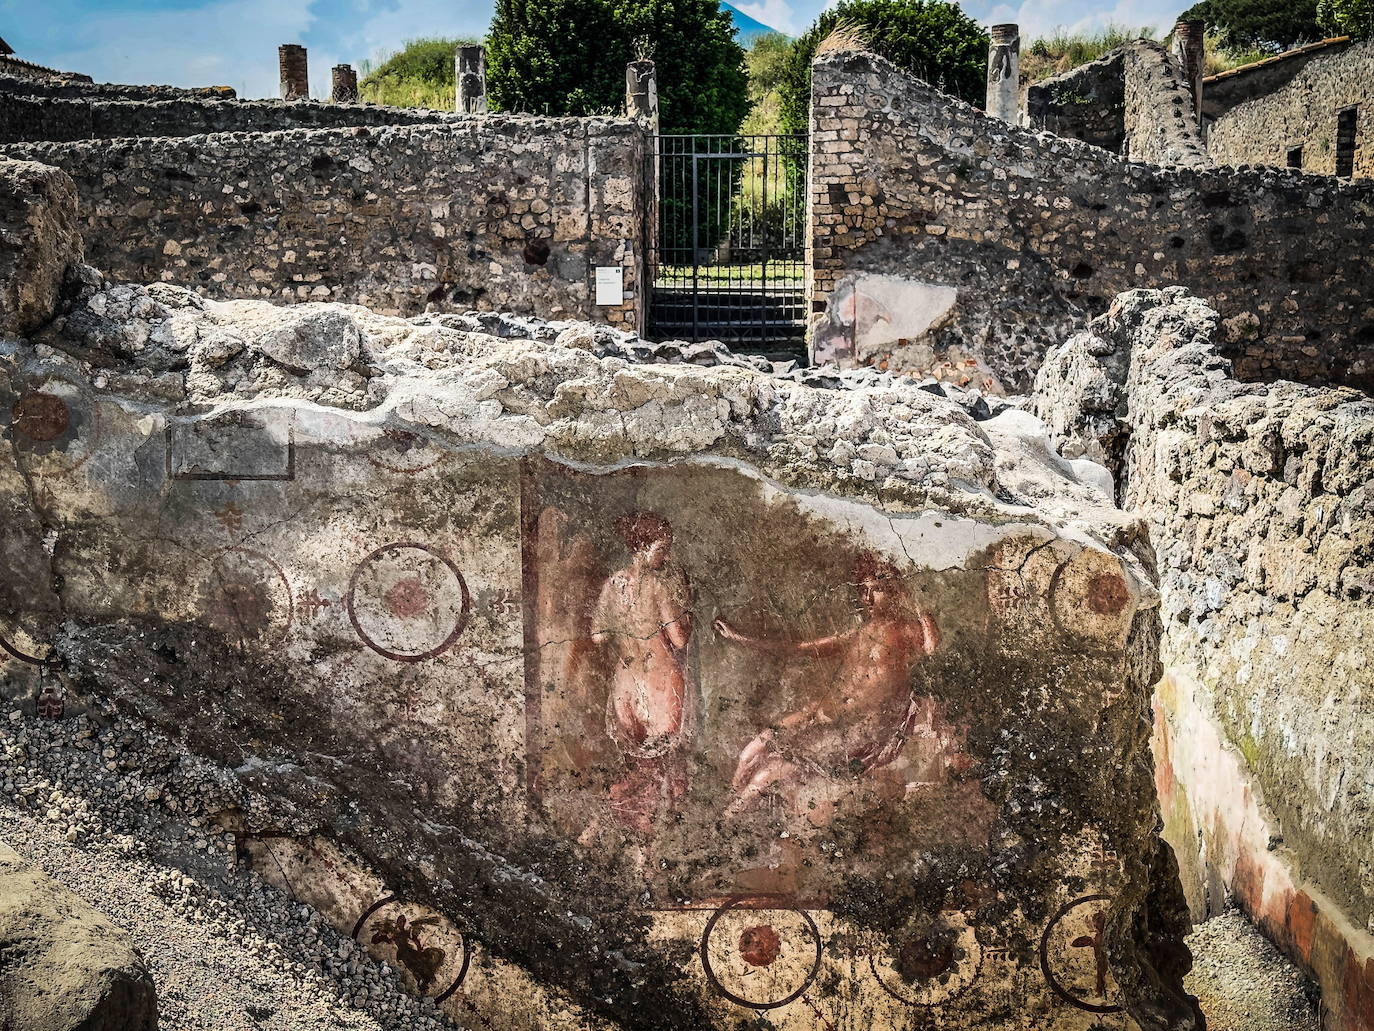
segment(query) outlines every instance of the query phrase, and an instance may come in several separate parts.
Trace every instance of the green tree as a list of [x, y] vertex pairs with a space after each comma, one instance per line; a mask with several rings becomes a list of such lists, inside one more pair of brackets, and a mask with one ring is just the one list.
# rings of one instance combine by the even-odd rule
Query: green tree
[[1321, 26], [1333, 34], [1345, 34], [1357, 39], [1374, 38], [1374, 0], [1318, 0], [1317, 17]]
[[487, 43], [489, 97], [496, 109], [551, 115], [613, 114], [624, 109], [625, 65], [641, 56], [651, 57], [657, 66], [661, 126], [665, 132], [736, 133], [750, 107], [743, 50], [735, 40], [733, 24], [715, 0], [498, 0]]
[[754, 135], [780, 132], [780, 105], [779, 90], [793, 46], [793, 41], [780, 33], [770, 33], [757, 36], [746, 54], [746, 67], [748, 75], [750, 110], [742, 128], [743, 133]]
[[1318, 23], [1317, 12], [1318, 0], [1202, 0], [1181, 15], [1183, 20], [1203, 20], [1218, 37], [1222, 48], [1234, 51], [1254, 49], [1269, 53], [1275, 53], [1299, 44], [1320, 39], [1325, 35]]
[[427, 38], [408, 41], [402, 49], [385, 57], [378, 63], [362, 61], [363, 78], [359, 84], [360, 100], [401, 107], [421, 107], [450, 111], [454, 108], [455, 75], [454, 60], [457, 47], [475, 41], [468, 39]]
[[979, 25], [964, 14], [957, 4], [935, 0], [843, 0], [833, 8], [822, 13], [813, 26], [794, 43], [779, 89], [782, 127], [785, 132], [805, 132], [808, 128], [812, 61], [820, 42], [839, 26], [853, 26], [872, 50], [886, 57], [899, 67], [968, 102], [981, 106], [985, 102], [986, 71], [989, 37]]

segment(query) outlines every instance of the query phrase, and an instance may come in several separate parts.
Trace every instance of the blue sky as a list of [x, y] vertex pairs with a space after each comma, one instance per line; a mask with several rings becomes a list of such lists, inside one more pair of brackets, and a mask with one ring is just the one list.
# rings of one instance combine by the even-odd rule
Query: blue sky
[[[483, 34], [491, 16], [492, 0], [0, 0], [0, 33], [22, 58], [67, 70], [86, 72], [100, 81], [234, 86], [245, 98], [277, 94], [276, 46], [281, 43], [302, 43], [309, 48], [312, 93], [328, 96], [330, 66], [378, 56], [417, 36]], [[1072, 29], [1115, 23], [1167, 27], [1191, 0], [967, 0], [963, 6], [971, 16], [983, 22], [1018, 21], [1025, 37], [1061, 26]], [[734, 5], [757, 19], [793, 34], [803, 30], [829, 0], [745, 0]]]

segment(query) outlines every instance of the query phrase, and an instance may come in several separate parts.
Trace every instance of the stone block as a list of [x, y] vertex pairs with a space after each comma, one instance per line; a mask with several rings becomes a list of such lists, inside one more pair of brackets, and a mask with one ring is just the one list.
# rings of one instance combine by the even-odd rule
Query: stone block
[[51, 319], [57, 303], [60, 288], [68, 267], [81, 260], [83, 247], [78, 224], [78, 204], [75, 186], [67, 174], [55, 168], [28, 161], [14, 161], [0, 158], [0, 332], [17, 335], [33, 331]]
[[6, 845], [0, 843], [0, 956], [0, 1023], [25, 1031], [156, 1031], [157, 1006], [154, 984], [144, 961], [125, 934], [104, 915], [25, 860]]

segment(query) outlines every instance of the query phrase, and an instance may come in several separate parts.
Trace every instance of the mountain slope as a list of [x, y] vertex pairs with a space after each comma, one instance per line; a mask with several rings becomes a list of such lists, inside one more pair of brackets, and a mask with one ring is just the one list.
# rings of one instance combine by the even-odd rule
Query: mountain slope
[[743, 46], [747, 47], [759, 36], [780, 31], [755, 19], [741, 11], [729, 3], [722, 0], [720, 5], [722, 9], [728, 12], [737, 30], [737, 40]]

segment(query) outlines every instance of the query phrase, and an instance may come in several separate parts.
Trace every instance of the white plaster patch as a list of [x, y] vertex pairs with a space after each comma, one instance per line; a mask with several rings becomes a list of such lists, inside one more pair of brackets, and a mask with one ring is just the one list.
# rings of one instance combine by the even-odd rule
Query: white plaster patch
[[826, 324], [815, 334], [814, 358], [817, 363], [835, 361], [842, 365], [865, 364], [875, 356], [917, 342], [948, 321], [957, 301], [957, 290], [953, 287], [897, 276], [855, 272], [838, 280], [827, 305]]

